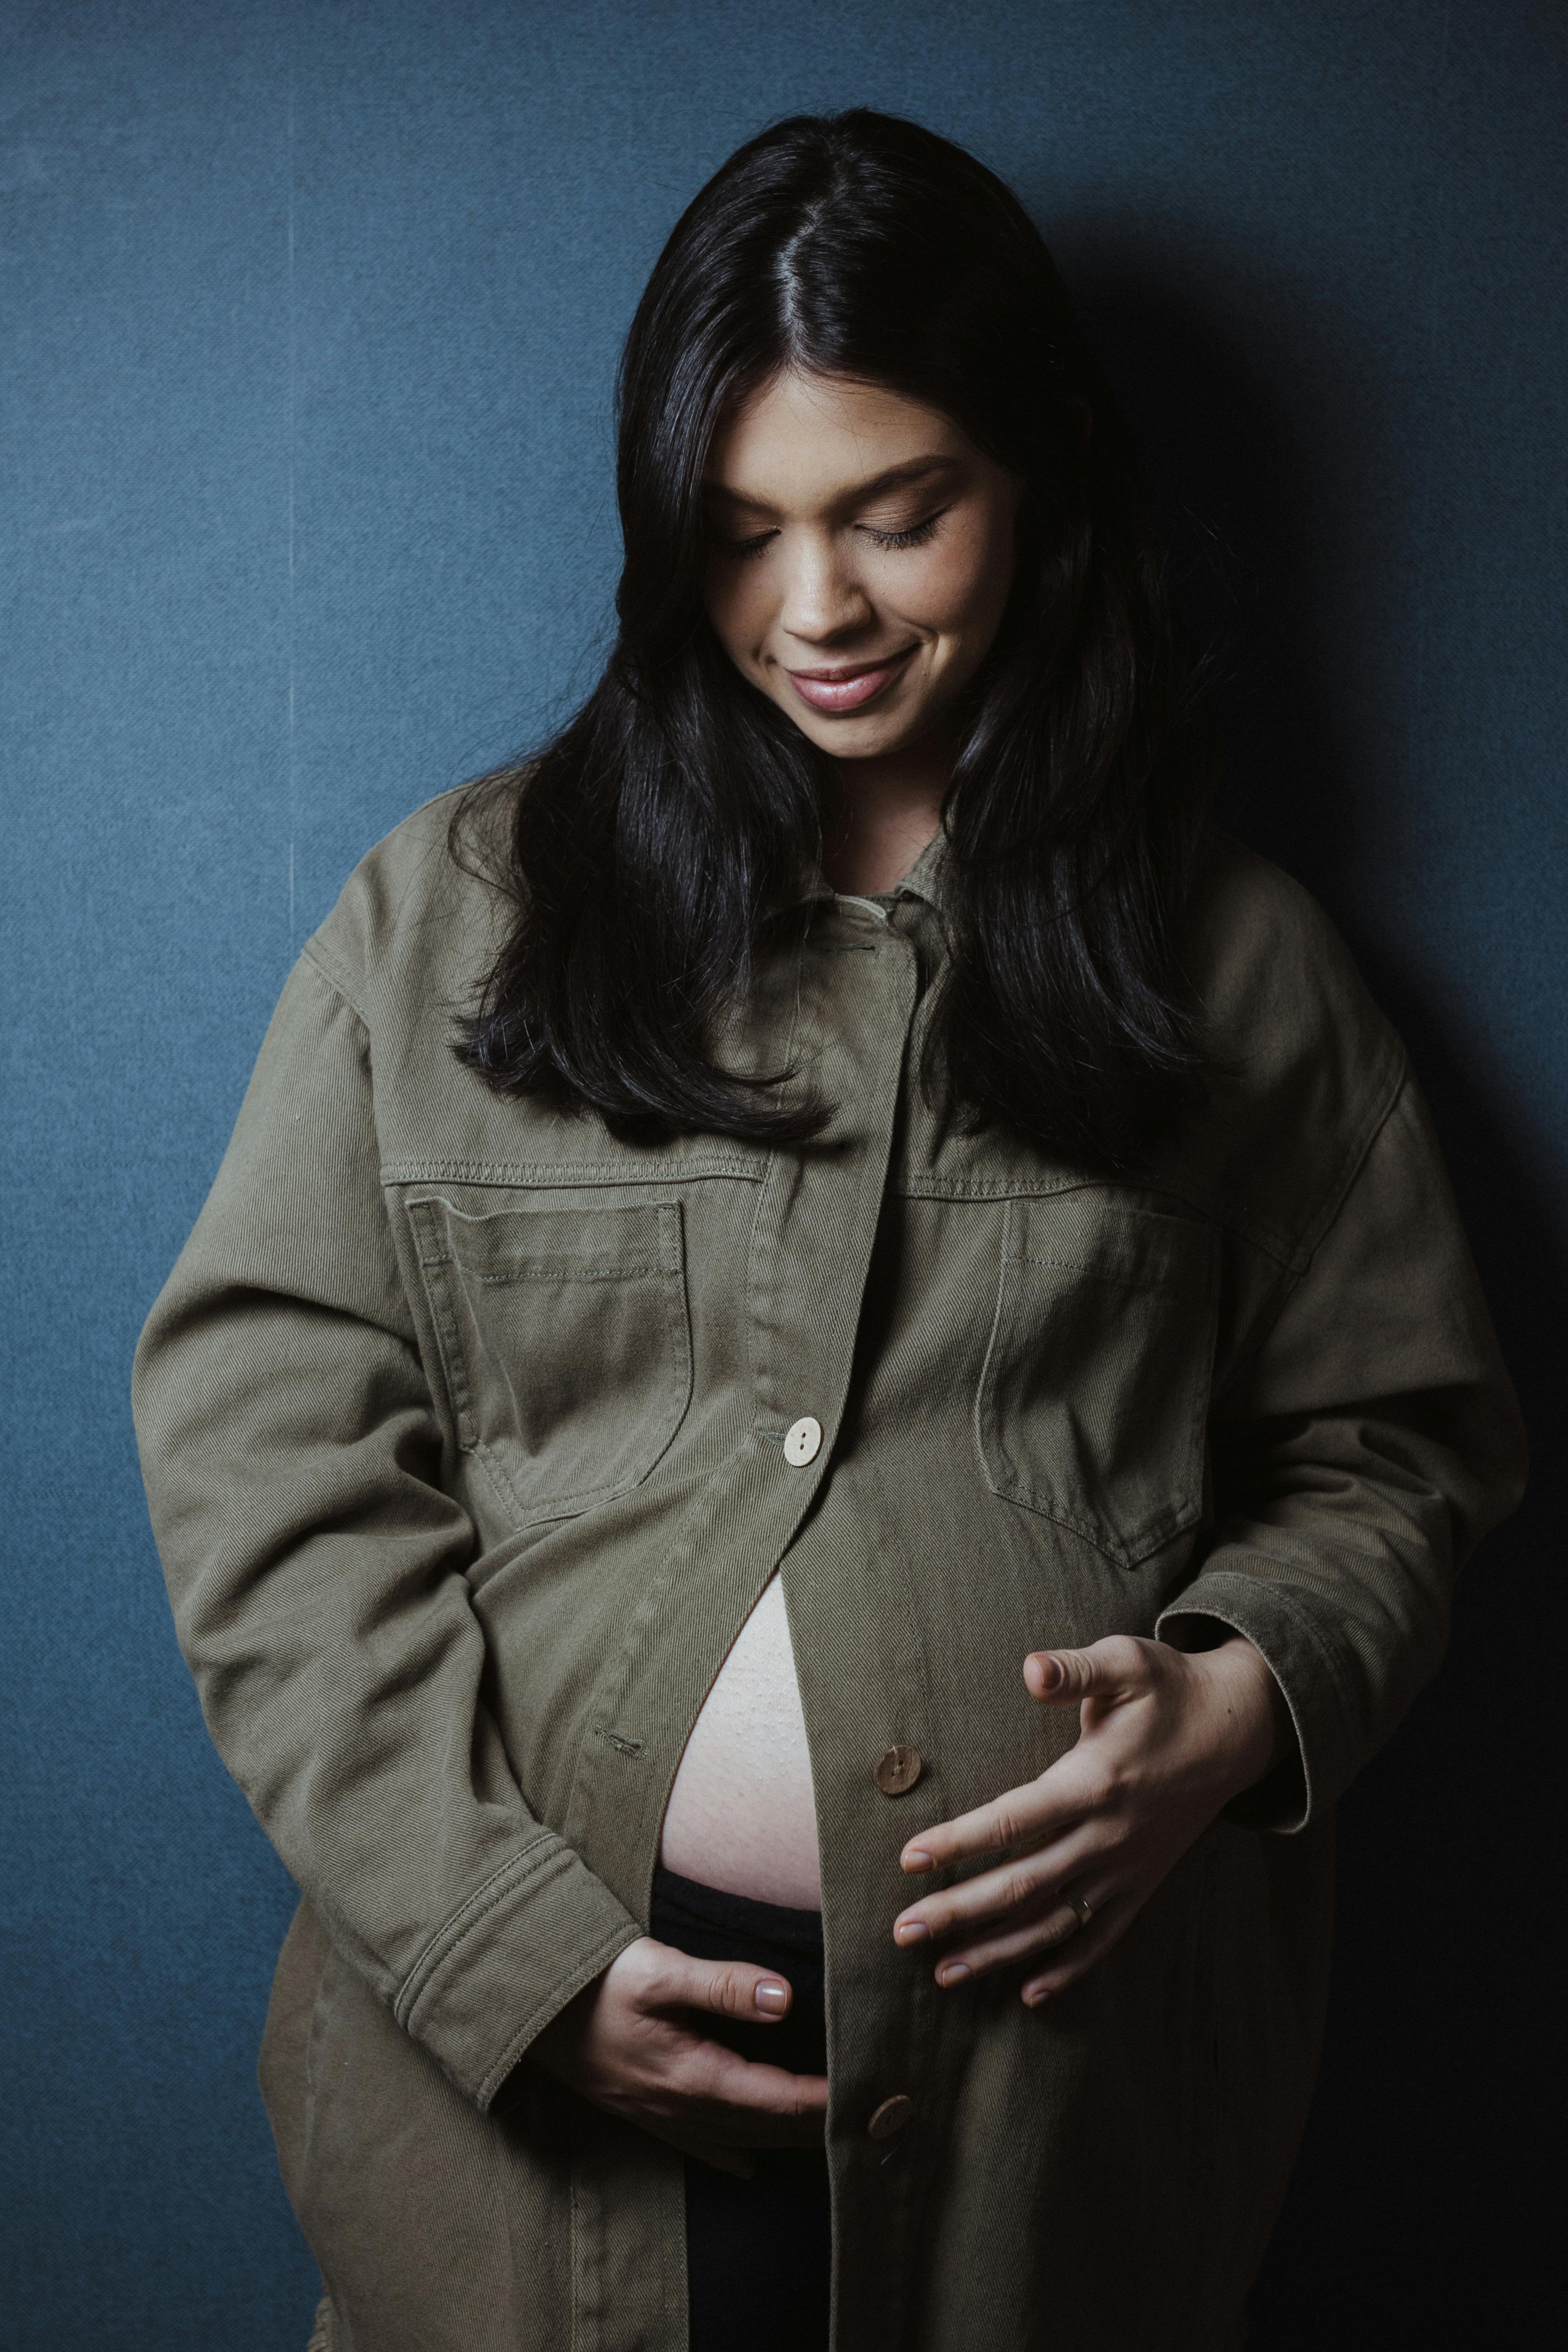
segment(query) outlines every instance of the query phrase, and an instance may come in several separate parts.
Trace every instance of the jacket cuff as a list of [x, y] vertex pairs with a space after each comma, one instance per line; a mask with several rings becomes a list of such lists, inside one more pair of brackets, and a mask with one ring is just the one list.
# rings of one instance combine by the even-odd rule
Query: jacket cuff
[[1295, 1751], [1225, 1809], [1224, 1818], [1245, 1826], [1293, 1834], [1321, 1820], [1353, 1773], [1352, 1736], [1341, 1704], [1336, 1664], [1310, 1616], [1275, 1583], [1235, 1570], [1202, 1573], [1160, 1612], [1154, 1636], [1187, 1652], [1213, 1645], [1200, 1621], [1211, 1621], [1247, 1638], [1261, 1654], [1283, 1695], [1295, 1733]]
[[555, 1832], [542, 1828], [444, 1923], [410, 1971], [394, 2000], [394, 2015], [411, 2036], [426, 2047], [460, 2090], [482, 2110], [487, 2110], [504, 2080], [537, 2034], [625, 1948], [647, 1932]]

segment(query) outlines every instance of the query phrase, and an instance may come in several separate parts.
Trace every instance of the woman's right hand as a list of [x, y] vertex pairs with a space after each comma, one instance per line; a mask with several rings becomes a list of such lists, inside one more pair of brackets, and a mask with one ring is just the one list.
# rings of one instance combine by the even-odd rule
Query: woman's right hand
[[745, 2059], [702, 2032], [699, 2020], [705, 2013], [766, 2027], [788, 2015], [793, 1992], [779, 1973], [739, 1961], [706, 1961], [645, 1936], [625, 1948], [602, 1976], [572, 2000], [531, 2044], [530, 2059], [593, 2104], [724, 2171], [749, 2179], [754, 2170], [752, 2147], [821, 2146], [824, 2137], [828, 2080]]

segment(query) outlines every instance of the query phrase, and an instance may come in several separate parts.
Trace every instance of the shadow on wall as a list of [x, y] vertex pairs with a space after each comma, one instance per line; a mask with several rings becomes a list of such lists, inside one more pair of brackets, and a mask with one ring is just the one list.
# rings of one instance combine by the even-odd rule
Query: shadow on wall
[[[1568, 1420], [1562, 1334], [1568, 1326], [1568, 1238], [1521, 1113], [1354, 909], [1376, 904], [1376, 864], [1402, 853], [1408, 836], [1389, 715], [1409, 706], [1415, 597], [1444, 593], [1426, 568], [1375, 550], [1384, 517], [1403, 520], [1405, 467], [1363, 358], [1333, 351], [1319, 309], [1304, 324], [1289, 289], [1247, 286], [1221, 320], [1194, 297], [1117, 270], [1101, 226], [1076, 240], [1053, 223], [1083, 323], [1142, 438], [1195, 628], [1219, 645], [1226, 822], [1313, 888], [1344, 929], [1369, 984], [1405, 1037], [1436, 1122], [1503, 1348], [1537, 1445], [1531, 1486], [1521, 1513], [1488, 1540], [1462, 1584], [1447, 1667], [1340, 1810], [1340, 1920], [1325, 2062], [1306, 2145], [1252, 2306], [1252, 2352], [1385, 2352], [1389, 2346], [1512, 2342], [1546, 2325], [1557, 2288], [1546, 2277], [1555, 2221], [1530, 2119], [1544, 2069], [1545, 2021], [1555, 2012], [1542, 1851], [1549, 1819], [1544, 1728], [1556, 1721], [1563, 1580], [1549, 1574], [1568, 1514], [1568, 1475], [1548, 1441]], [[1235, 288], [1229, 266], [1206, 278]]]

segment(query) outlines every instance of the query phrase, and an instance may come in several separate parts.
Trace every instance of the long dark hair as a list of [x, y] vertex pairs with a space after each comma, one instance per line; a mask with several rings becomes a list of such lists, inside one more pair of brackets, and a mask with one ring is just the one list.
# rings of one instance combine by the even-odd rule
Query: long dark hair
[[[1033, 1142], [1100, 1168], [1129, 1168], [1198, 1090], [1199, 1052], [1177, 965], [1182, 909], [1204, 820], [1206, 776], [1191, 672], [1174, 628], [1131, 436], [1081, 336], [1047, 247], [1011, 192], [973, 156], [915, 123], [862, 110], [783, 121], [737, 151], [692, 201], [666, 244], [634, 318], [619, 372], [617, 489], [625, 548], [616, 643], [601, 679], [575, 718], [531, 759], [479, 782], [455, 819], [454, 855], [478, 864], [516, 900], [516, 919], [455, 1044], [493, 1088], [600, 1114], [617, 1132], [706, 1130], [779, 1143], [804, 1142], [829, 1111], [726, 1069], [715, 1044], [763, 940], [819, 857], [829, 765], [769, 698], [740, 678], [705, 619], [702, 478], [715, 428], [732, 404], [785, 366], [882, 384], [942, 412], [1023, 483], [1015, 583], [996, 640], [963, 706], [964, 734], [943, 812], [949, 847], [942, 893], [951, 950], [921, 1073], [967, 1125], [998, 1121]], [[500, 800], [508, 823], [500, 863], [479, 849]]]

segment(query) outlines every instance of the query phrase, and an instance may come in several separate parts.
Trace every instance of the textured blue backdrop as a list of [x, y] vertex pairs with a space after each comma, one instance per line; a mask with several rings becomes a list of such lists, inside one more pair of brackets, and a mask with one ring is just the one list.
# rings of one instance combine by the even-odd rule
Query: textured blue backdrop
[[1329, 2059], [1311, 2137], [1258, 2302], [1258, 2342], [1276, 2351], [1519, 2342], [1545, 2314], [1551, 2209], [1521, 2118], [1539, 2082], [1550, 1979], [1539, 1853], [1557, 1730], [1568, 1075], [1563, 877], [1564, 13], [1550, 0], [1050, 0], [980, 7], [372, 0], [58, 0], [0, 9], [5, 716], [5, 2039], [4, 2343], [20, 2352], [298, 2352], [315, 2284], [276, 2180], [252, 2059], [290, 1889], [206, 1742], [168, 1626], [125, 1401], [134, 1333], [205, 1192], [284, 971], [360, 852], [416, 803], [523, 742], [591, 677], [615, 565], [606, 395], [616, 351], [646, 271], [679, 206], [738, 141], [780, 112], [868, 101], [925, 119], [1009, 176], [1044, 225], [1145, 440], [1203, 610], [1228, 629], [1234, 821], [1326, 898], [1409, 1039], [1434, 1102], [1539, 1449], [1533, 1499], [1476, 1565], [1447, 1672], [1345, 1807], [1342, 1941]]

